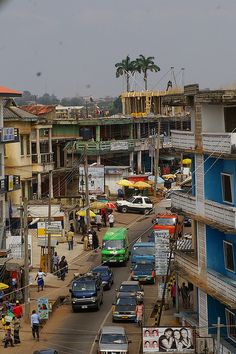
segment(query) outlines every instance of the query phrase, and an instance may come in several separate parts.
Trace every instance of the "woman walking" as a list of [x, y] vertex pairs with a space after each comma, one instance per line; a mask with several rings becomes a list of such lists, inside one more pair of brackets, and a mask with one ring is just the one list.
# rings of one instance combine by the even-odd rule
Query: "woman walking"
[[38, 293], [40, 291], [40, 287], [41, 287], [41, 291], [43, 291], [44, 285], [44, 276], [46, 276], [46, 275], [43, 271], [42, 273], [42, 268], [39, 268], [39, 270], [36, 276], [35, 280], [37, 280], [38, 289]]

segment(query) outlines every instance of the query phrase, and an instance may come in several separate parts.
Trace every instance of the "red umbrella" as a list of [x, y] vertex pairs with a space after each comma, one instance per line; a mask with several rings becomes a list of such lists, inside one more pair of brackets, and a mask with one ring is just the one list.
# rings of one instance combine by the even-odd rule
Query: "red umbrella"
[[114, 203], [108, 202], [106, 204], [106, 208], [111, 209], [116, 209], [116, 205]]

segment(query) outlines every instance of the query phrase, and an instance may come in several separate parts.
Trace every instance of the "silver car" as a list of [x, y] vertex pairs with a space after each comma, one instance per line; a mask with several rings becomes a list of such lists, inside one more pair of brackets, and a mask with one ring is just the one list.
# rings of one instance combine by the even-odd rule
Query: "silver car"
[[127, 337], [125, 330], [123, 327], [113, 326], [104, 326], [101, 330], [96, 341], [98, 342], [98, 353], [105, 354], [110, 354], [114, 353], [117, 354], [121, 354], [128, 353], [128, 346], [130, 342]]

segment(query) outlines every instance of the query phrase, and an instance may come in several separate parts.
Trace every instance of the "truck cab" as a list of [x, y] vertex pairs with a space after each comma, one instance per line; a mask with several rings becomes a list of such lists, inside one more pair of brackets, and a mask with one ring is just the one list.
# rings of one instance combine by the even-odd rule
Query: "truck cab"
[[72, 309], [74, 311], [78, 310], [95, 309], [99, 310], [101, 305], [103, 301], [103, 290], [102, 281], [100, 275], [91, 273], [87, 273], [80, 275], [76, 275], [72, 282], [70, 291], [71, 295], [71, 299]]
[[133, 247], [131, 251], [131, 261], [132, 267], [137, 263], [150, 263], [154, 264], [155, 262], [155, 243], [149, 242], [138, 242], [134, 244]]
[[165, 230], [169, 231], [170, 236], [174, 238], [175, 237], [181, 236], [183, 231], [183, 217], [176, 214], [157, 214], [155, 218], [152, 220], [153, 226], [153, 230]]

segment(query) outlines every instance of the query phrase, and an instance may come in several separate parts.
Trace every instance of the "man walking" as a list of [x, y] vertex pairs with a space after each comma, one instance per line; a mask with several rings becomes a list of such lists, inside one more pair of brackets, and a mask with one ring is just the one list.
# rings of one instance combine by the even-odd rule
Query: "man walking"
[[36, 310], [33, 310], [32, 312], [31, 319], [31, 323], [32, 333], [34, 340], [37, 336], [37, 340], [39, 340], [39, 331], [40, 319], [39, 314], [36, 313]]
[[20, 317], [16, 318], [17, 317], [13, 317], [12, 323], [13, 329], [14, 333], [13, 331], [14, 339], [14, 344], [18, 344], [21, 343], [20, 338], [19, 332], [20, 328]]
[[95, 218], [95, 220], [97, 227], [97, 231], [101, 231], [100, 230], [102, 226], [102, 216], [99, 214], [97, 214]]
[[108, 216], [108, 221], [111, 229], [114, 225], [114, 220], [115, 222], [114, 217], [114, 216], [111, 212]]
[[62, 257], [59, 263], [59, 272], [60, 270], [59, 278], [64, 281], [65, 280], [65, 276], [67, 269], [68, 264], [65, 258], [65, 256], [62, 256]]
[[67, 237], [68, 245], [68, 249], [70, 250], [73, 250], [73, 245], [74, 233], [71, 227], [69, 232], [68, 230]]

